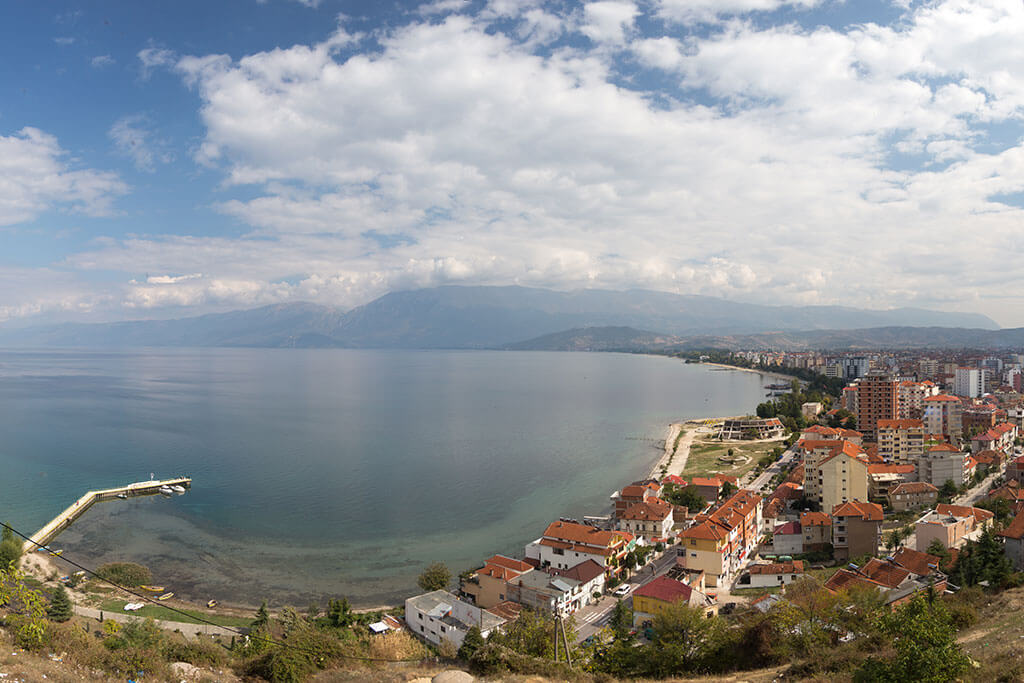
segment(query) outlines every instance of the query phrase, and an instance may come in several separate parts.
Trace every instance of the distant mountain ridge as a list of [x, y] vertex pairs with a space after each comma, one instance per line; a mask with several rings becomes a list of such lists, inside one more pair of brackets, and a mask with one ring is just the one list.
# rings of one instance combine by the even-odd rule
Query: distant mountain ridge
[[797, 334], [811, 331], [833, 344], [839, 337], [835, 330], [847, 331], [889, 327], [972, 328], [963, 338], [984, 338], [983, 332], [1001, 332], [995, 322], [983, 315], [970, 313], [948, 313], [918, 309], [869, 310], [832, 306], [773, 306], [739, 303], [717, 298], [650, 291], [581, 290], [565, 292], [519, 287], [445, 287], [391, 293], [350, 311], [309, 303], [282, 304], [247, 310], [178, 319], [86, 324], [78, 323], [0, 331], [0, 344], [11, 346], [240, 346], [263, 347], [441, 348], [467, 349], [507, 348], [548, 335], [576, 332], [573, 344], [586, 346], [578, 330], [606, 328], [588, 343], [602, 346], [629, 341], [636, 346], [691, 342], [697, 336], [729, 345], [745, 336], [756, 335], [801, 345], [816, 337]]

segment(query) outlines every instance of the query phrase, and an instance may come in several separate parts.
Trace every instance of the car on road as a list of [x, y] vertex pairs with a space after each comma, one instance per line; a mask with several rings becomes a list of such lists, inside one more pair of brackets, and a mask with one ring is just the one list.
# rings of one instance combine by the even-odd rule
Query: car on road
[[631, 585], [627, 583], [622, 584], [614, 590], [613, 595], [618, 597], [622, 597], [628, 594], [631, 588]]

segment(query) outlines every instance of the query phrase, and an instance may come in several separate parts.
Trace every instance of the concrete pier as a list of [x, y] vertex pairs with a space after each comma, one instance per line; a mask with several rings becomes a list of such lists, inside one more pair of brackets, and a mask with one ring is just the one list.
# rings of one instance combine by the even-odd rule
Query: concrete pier
[[187, 489], [191, 488], [192, 479], [188, 477], [178, 477], [173, 479], [138, 482], [119, 487], [100, 490], [89, 491], [33, 535], [23, 545], [23, 552], [30, 552], [35, 550], [40, 546], [45, 546], [55, 537], [96, 502], [118, 497], [122, 493], [130, 497], [157, 494], [162, 486], [181, 486]]

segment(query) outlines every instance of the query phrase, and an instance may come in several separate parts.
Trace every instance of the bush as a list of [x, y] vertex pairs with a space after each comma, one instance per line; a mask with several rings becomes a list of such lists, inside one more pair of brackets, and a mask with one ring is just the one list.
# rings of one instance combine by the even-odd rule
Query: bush
[[217, 667], [222, 666], [226, 663], [228, 658], [224, 648], [209, 640], [198, 637], [191, 640], [166, 638], [162, 645], [161, 650], [163, 657], [169, 661], [175, 662], [179, 661], [202, 667]]
[[102, 565], [96, 572], [99, 577], [119, 585], [129, 587], [136, 587], [152, 582], [152, 575], [149, 569], [139, 564], [128, 562], [115, 562]]

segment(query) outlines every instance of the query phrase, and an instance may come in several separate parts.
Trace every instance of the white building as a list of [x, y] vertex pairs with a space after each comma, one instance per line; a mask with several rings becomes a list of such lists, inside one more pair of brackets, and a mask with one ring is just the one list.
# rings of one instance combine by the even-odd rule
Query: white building
[[478, 626], [484, 638], [507, 622], [505, 618], [465, 602], [443, 589], [428, 593], [410, 598], [405, 601], [405, 619], [409, 631], [436, 645], [440, 645], [443, 640], [447, 640], [457, 648], [461, 646], [466, 635], [472, 626]]
[[974, 397], [981, 397], [985, 392], [984, 374], [979, 369], [975, 368], [957, 367], [954, 378], [954, 394], [959, 396]]

